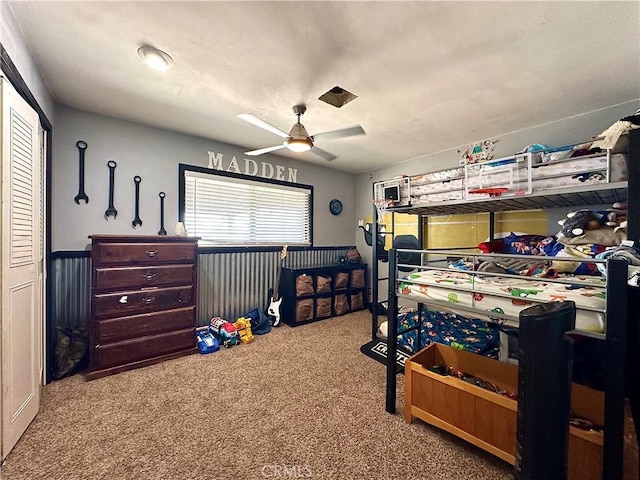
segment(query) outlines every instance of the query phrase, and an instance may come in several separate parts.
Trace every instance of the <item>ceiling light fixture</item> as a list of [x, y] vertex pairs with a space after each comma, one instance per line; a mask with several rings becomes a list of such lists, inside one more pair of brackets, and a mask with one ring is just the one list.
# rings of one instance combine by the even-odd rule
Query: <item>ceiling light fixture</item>
[[297, 153], [309, 151], [313, 145], [309, 138], [303, 139], [291, 138], [285, 141], [286, 147], [290, 150]]
[[137, 50], [138, 54], [149, 67], [156, 70], [163, 71], [167, 70], [173, 67], [174, 63], [173, 59], [165, 52], [148, 45], [143, 45]]
[[296, 105], [293, 109], [298, 118], [297, 123], [293, 125], [289, 134], [289, 138], [283, 144], [291, 151], [299, 153], [309, 151], [313, 146], [313, 141], [304, 127], [300, 122], [300, 117], [306, 111], [306, 107], [303, 105]]

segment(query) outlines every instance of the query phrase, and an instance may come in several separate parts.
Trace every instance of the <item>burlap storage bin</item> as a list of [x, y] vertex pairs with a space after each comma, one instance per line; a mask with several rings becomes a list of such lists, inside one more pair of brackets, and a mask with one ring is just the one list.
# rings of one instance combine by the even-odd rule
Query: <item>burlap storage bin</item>
[[316, 318], [324, 318], [332, 316], [332, 306], [331, 297], [316, 297]]
[[296, 296], [310, 295], [314, 294], [313, 277], [310, 275], [299, 275], [296, 279]]
[[316, 277], [316, 293], [327, 293], [331, 292], [331, 284], [332, 278], [328, 276], [318, 275]]
[[365, 278], [364, 274], [365, 270], [363, 269], [357, 269], [351, 271], [350, 286], [353, 288], [363, 288], [365, 285]]
[[334, 310], [336, 316], [345, 314], [350, 311], [349, 306], [346, 294], [337, 294], [334, 299]]
[[349, 272], [337, 272], [335, 278], [335, 283], [334, 287], [337, 291], [337, 289], [342, 289], [347, 288], [349, 280]]
[[363, 296], [362, 292], [358, 292], [358, 293], [350, 295], [350, 298], [351, 310], [359, 310], [365, 307], [364, 306]]
[[300, 322], [310, 320], [314, 318], [314, 299], [310, 298], [308, 299], [299, 300], [296, 302], [295, 315], [295, 321]]

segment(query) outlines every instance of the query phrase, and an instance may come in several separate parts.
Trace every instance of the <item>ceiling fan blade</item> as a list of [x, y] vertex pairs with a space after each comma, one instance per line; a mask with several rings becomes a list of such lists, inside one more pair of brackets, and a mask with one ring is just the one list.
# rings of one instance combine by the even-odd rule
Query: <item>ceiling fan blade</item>
[[254, 156], [256, 156], [271, 152], [277, 150], [284, 148], [285, 148], [285, 144], [281, 145], [280, 145], [269, 147], [264, 148], [256, 150], [245, 152], [244, 151], [245, 155]]
[[315, 146], [309, 151], [312, 153], [322, 158], [327, 161], [332, 161], [338, 157], [330, 153]]
[[315, 140], [320, 137], [324, 139], [344, 138], [346, 137], [367, 134], [362, 127], [358, 125], [353, 127], [314, 134], [312, 137]]
[[259, 118], [254, 115], [250, 114], [239, 114], [238, 117], [249, 123], [266, 130], [279, 136], [285, 139], [289, 137], [289, 134], [281, 130]]

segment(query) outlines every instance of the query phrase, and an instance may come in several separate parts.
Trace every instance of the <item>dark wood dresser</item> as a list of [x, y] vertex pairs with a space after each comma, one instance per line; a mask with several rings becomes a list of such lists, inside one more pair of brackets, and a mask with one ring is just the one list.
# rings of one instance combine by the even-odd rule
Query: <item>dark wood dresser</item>
[[197, 352], [195, 335], [197, 286], [197, 238], [172, 236], [144, 236], [92, 235], [92, 266], [91, 317], [89, 325], [89, 366], [85, 378], [90, 380]]

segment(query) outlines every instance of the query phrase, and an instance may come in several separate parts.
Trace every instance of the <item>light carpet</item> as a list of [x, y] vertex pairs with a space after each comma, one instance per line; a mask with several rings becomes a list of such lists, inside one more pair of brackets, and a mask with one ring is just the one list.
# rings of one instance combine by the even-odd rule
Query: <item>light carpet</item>
[[362, 311], [293, 328], [285, 325], [257, 338], [253, 344], [240, 345], [205, 356], [193, 355], [87, 382], [78, 374], [43, 387], [40, 413], [0, 469], [2, 480], [71, 479], [217, 479], [311, 478], [316, 479], [513, 479], [513, 467], [453, 436], [418, 421], [410, 426], [402, 420], [404, 375], [398, 377], [397, 414], [385, 413], [385, 367], [359, 352], [359, 347], [370, 339], [370, 313]]

